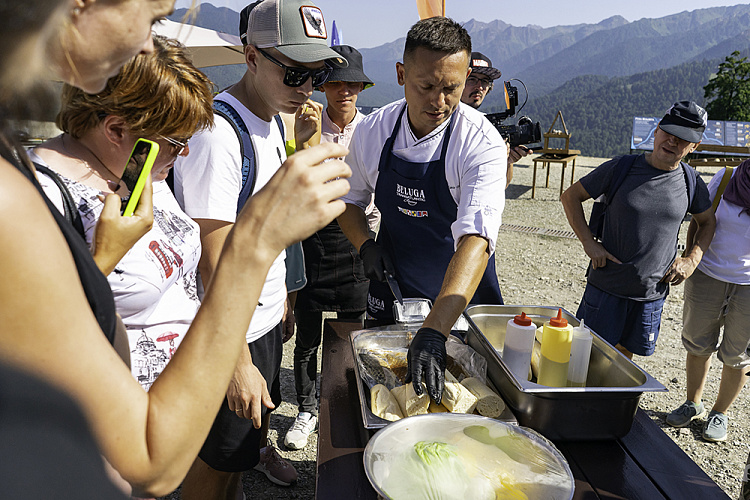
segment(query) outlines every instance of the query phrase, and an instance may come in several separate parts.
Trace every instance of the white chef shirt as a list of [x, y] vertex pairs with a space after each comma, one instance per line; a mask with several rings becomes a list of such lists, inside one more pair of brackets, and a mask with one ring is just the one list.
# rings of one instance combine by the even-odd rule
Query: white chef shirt
[[[507, 161], [507, 150], [505, 142], [499, 133], [479, 111], [461, 103], [454, 112], [456, 116], [446, 154], [446, 179], [451, 193], [458, 206], [457, 219], [451, 226], [455, 249], [460, 238], [465, 235], [480, 235], [488, 240], [490, 251], [494, 250], [504, 208]], [[349, 147], [350, 152], [346, 159], [353, 172], [350, 182], [350, 192], [342, 198], [347, 203], [356, 205], [363, 209], [367, 206], [377, 183], [379, 159], [386, 140], [390, 137], [399, 114], [406, 100], [402, 99], [386, 106], [367, 116], [358, 124]], [[408, 110], [404, 112], [393, 150], [394, 155], [411, 162], [426, 162], [439, 159], [444, 134], [451, 119], [446, 121], [425, 137], [417, 140], [409, 125]]]

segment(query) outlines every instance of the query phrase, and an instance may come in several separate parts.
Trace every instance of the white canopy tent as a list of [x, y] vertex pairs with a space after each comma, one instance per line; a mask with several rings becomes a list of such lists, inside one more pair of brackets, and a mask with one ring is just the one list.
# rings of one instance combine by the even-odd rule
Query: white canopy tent
[[155, 24], [153, 30], [156, 34], [176, 39], [185, 45], [189, 50], [193, 59], [193, 64], [199, 68], [244, 63], [244, 56], [243, 47], [239, 36], [232, 35], [208, 29], [167, 20], [163, 20]]

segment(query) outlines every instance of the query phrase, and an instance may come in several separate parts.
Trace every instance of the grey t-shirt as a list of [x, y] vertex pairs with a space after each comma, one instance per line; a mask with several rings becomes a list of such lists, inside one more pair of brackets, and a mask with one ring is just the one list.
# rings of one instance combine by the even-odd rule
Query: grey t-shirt
[[[664, 171], [651, 166], [646, 160], [644, 155], [639, 155], [610, 203], [605, 215], [602, 243], [606, 250], [620, 260], [622, 265], [608, 260], [606, 266], [595, 269], [589, 268], [588, 283], [613, 295], [640, 301], [651, 301], [666, 296], [669, 285], [660, 281], [675, 258], [678, 233], [686, 211], [692, 214], [704, 212], [712, 206], [705, 182], [698, 176], [692, 205], [688, 207], [687, 181], [682, 166], [672, 171]], [[595, 199], [608, 190], [619, 157], [604, 163], [581, 179], [581, 184], [590, 196]]]

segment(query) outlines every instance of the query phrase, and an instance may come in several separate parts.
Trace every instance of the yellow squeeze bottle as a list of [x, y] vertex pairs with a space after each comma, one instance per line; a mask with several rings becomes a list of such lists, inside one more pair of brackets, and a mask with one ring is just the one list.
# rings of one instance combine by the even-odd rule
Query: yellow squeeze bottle
[[541, 346], [541, 356], [538, 380], [538, 384], [553, 387], [566, 387], [568, 370], [570, 358], [572, 339], [572, 328], [562, 316], [562, 312], [559, 308], [557, 316], [544, 324]]

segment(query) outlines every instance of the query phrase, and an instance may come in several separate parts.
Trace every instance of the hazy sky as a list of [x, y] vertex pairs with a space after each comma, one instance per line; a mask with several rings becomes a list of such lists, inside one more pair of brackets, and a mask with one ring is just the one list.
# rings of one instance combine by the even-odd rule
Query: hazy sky
[[[645, 18], [657, 18], [680, 12], [719, 6], [735, 5], [746, 3], [716, 0], [631, 0], [627, 2], [610, 0], [445, 0], [447, 16], [463, 23], [473, 18], [486, 23], [497, 19], [516, 26], [537, 25], [545, 27], [586, 23], [596, 23], [611, 16], [620, 15], [629, 21]], [[412, 24], [418, 20], [415, 0], [313, 0], [322, 10], [329, 29], [334, 19], [342, 34], [344, 43], [360, 48], [374, 47], [404, 36]], [[254, 0], [210, 0], [217, 7], [228, 7], [238, 11]], [[192, 0], [177, 0], [177, 8], [189, 6]]]

